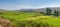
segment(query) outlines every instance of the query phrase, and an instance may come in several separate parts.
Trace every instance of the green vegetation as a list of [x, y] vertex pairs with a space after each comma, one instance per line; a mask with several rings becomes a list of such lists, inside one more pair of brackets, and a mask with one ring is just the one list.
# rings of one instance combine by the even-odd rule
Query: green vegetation
[[58, 16], [59, 14], [59, 12], [55, 10], [54, 11], [54, 16]]
[[46, 15], [51, 15], [51, 10], [48, 6], [46, 9]]
[[[60, 27], [60, 16], [58, 17], [53, 16], [56, 14], [58, 15], [57, 12], [53, 11], [55, 12], [54, 15], [50, 15], [51, 13], [51, 9], [48, 13], [47, 11], [49, 10], [46, 11], [48, 15], [41, 14], [43, 13], [41, 12], [42, 13], [34, 12], [15, 12], [11, 11], [7, 12], [0, 12], [0, 16], [2, 16], [6, 19], [9, 19], [12, 23], [13, 24], [17, 27]], [[1, 15], [1, 13], [2, 13], [2, 14]]]

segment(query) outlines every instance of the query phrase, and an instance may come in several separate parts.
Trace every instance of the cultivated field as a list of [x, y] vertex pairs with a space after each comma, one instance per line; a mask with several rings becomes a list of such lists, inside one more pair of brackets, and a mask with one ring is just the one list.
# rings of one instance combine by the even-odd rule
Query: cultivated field
[[60, 17], [56, 17], [52, 15], [50, 15], [50, 16], [38, 13], [34, 12], [2, 12], [1, 11], [0, 16], [3, 16], [4, 19], [9, 19], [10, 20], [12, 25], [15, 25], [12, 27], [60, 27]]

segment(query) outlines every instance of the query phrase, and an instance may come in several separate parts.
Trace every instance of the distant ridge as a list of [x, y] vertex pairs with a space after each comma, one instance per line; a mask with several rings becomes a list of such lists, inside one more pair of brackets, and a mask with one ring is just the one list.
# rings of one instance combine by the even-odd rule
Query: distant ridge
[[[26, 9], [14, 10], [10, 10], [13, 11], [26, 11], [30, 12], [34, 11], [39, 12], [45, 12], [46, 8], [39, 8], [37, 9]], [[60, 7], [48, 7], [52, 9], [53, 12], [55, 10], [60, 11]], [[0, 9], [0, 11], [10, 11], [8, 10]]]

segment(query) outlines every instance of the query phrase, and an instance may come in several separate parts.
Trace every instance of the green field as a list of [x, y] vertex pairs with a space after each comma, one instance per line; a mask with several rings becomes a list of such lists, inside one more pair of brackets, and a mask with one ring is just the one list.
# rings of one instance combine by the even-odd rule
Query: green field
[[60, 17], [56, 17], [52, 15], [50, 15], [50, 16], [38, 13], [34, 12], [2, 12], [2, 15], [0, 12], [0, 16], [2, 16], [6, 19], [10, 19], [13, 25], [14, 23], [16, 26], [17, 27], [60, 27]]

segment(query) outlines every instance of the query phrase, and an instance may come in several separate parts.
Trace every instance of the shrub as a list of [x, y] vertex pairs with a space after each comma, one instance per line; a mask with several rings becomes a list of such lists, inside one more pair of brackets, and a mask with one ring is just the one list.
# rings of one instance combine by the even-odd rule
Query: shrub
[[54, 16], [58, 16], [59, 14], [59, 12], [55, 10], [54, 11]]
[[50, 15], [51, 14], [51, 10], [48, 6], [46, 9], [46, 15]]

